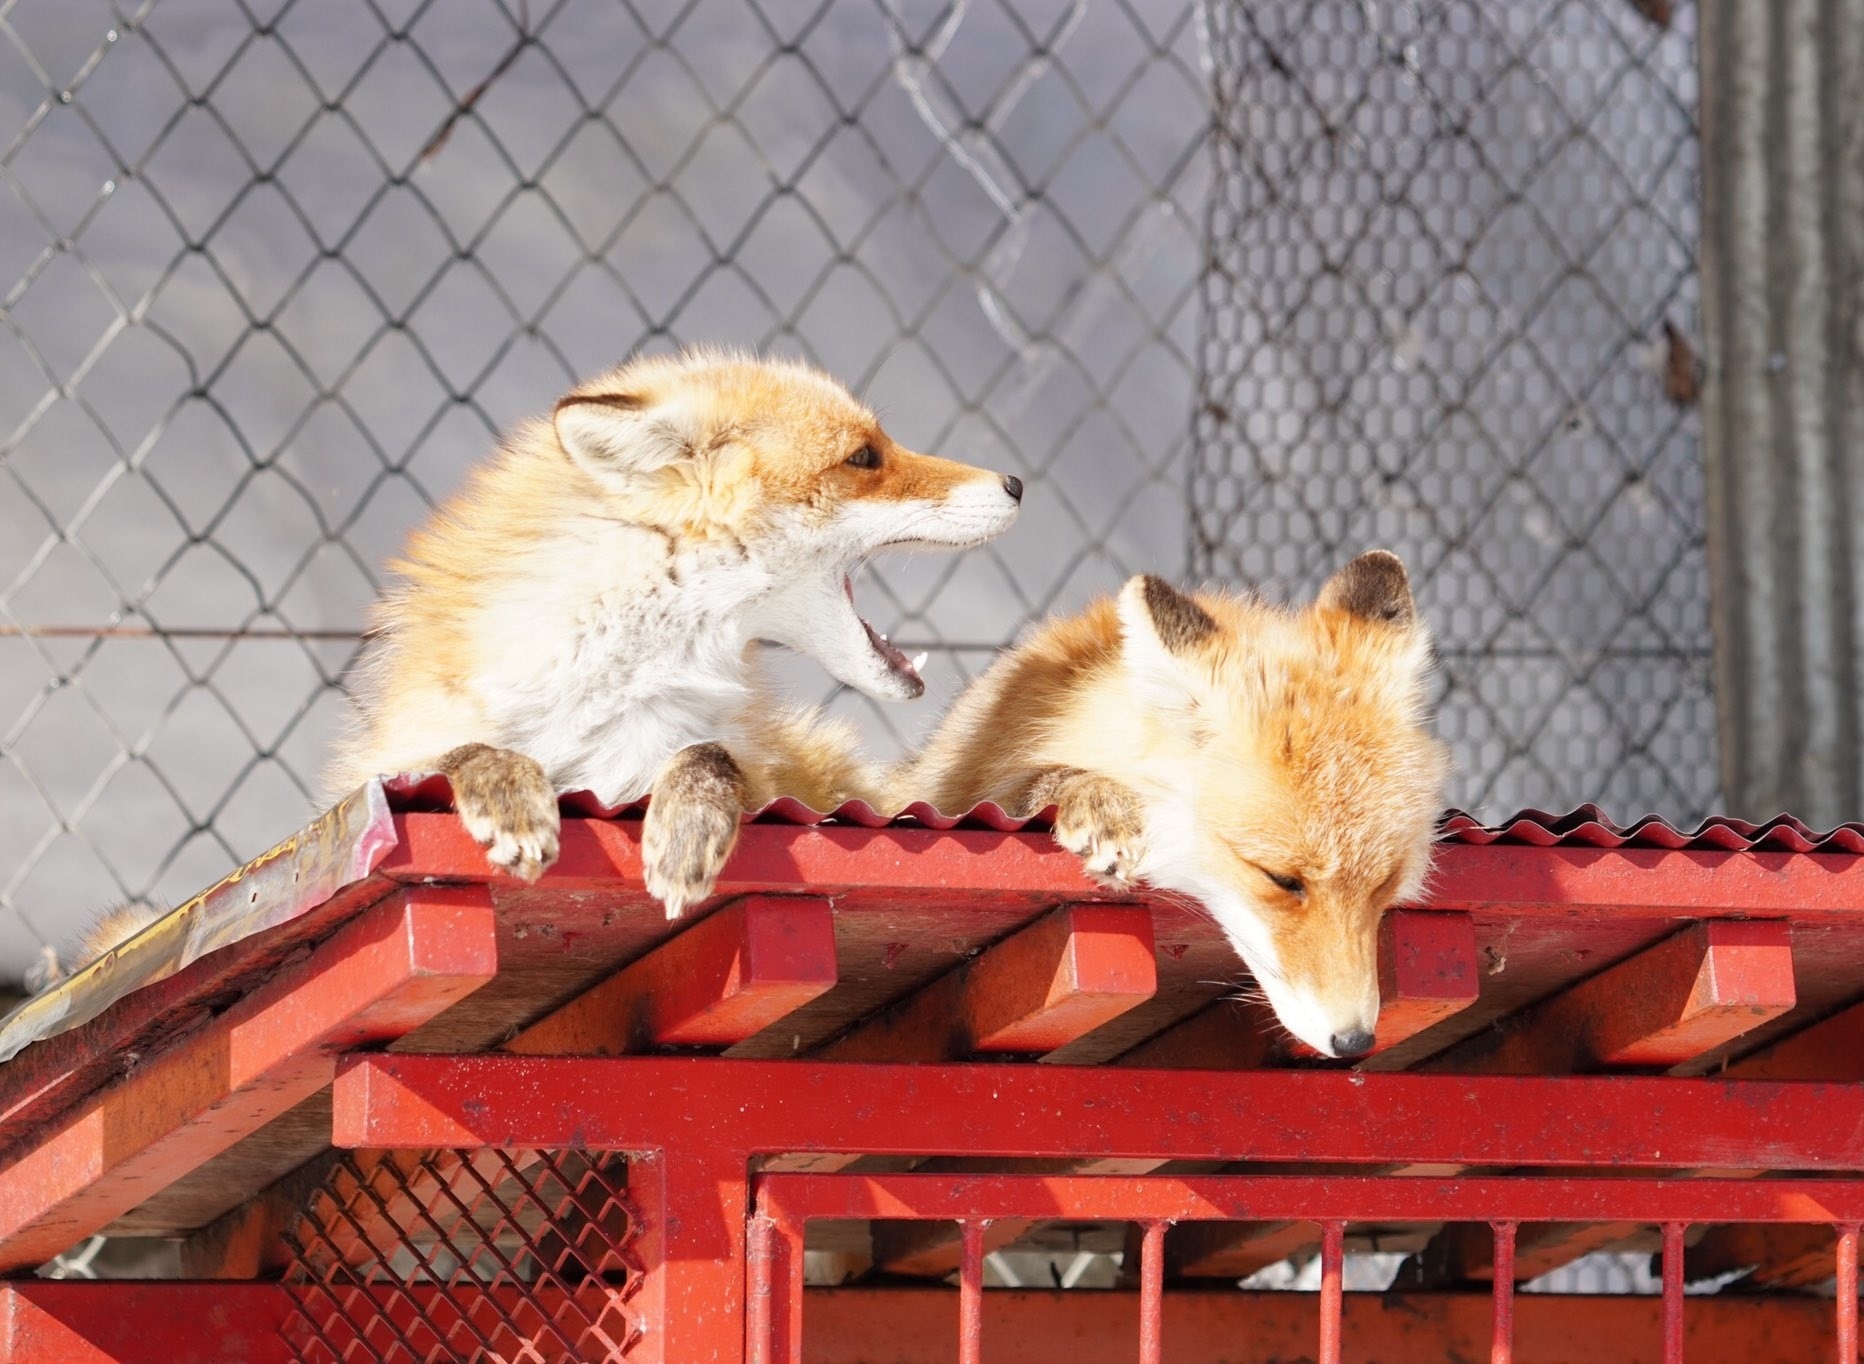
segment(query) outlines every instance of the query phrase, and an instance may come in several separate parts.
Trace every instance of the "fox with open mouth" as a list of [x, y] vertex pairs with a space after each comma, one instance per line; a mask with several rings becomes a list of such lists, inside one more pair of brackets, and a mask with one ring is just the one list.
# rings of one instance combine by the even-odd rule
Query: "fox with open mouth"
[[759, 676], [758, 643], [772, 641], [814, 658], [837, 680], [877, 699], [913, 699], [924, 691], [917, 667], [857, 615], [850, 578], [867, 558], [889, 548], [974, 546], [1008, 529], [1020, 507], [1019, 479], [903, 449], [841, 384], [801, 363], [702, 351], [637, 359], [570, 390], [548, 418], [522, 425], [413, 538], [373, 618], [374, 641], [356, 680], [357, 726], [327, 774], [333, 799], [376, 774], [438, 769], [450, 778], [461, 819], [495, 866], [530, 880], [558, 855], [558, 791], [587, 788], [610, 804], [652, 795], [643, 835], [646, 885], [673, 918], [711, 892], [746, 811], [786, 794], [821, 810], [878, 796], [850, 733], [813, 712], [784, 710]]

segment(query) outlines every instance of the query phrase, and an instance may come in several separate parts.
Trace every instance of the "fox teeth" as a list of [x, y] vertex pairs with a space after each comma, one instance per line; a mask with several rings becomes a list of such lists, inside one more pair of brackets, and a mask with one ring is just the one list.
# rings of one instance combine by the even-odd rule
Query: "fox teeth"
[[922, 651], [909, 661], [914, 672], [918, 672], [923, 669], [929, 657], [929, 652]]

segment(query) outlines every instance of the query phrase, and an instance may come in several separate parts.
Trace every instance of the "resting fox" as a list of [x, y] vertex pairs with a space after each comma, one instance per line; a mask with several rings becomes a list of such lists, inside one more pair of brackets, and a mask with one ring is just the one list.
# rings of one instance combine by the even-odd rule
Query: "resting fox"
[[642, 837], [646, 884], [672, 917], [709, 894], [737, 835], [740, 814], [784, 793], [823, 809], [874, 795], [848, 733], [811, 712], [784, 713], [761, 682], [756, 645], [773, 640], [817, 659], [837, 680], [879, 699], [912, 699], [924, 690], [915, 665], [858, 617], [850, 576], [865, 559], [891, 547], [970, 547], [1006, 530], [1019, 511], [1020, 480], [903, 449], [843, 386], [804, 364], [702, 352], [635, 360], [571, 390], [547, 420], [525, 424], [414, 537], [373, 619], [377, 640], [355, 690], [360, 723], [327, 774], [332, 799], [375, 774], [436, 768], [450, 776], [460, 817], [497, 867], [534, 879], [558, 854], [557, 792], [586, 787], [611, 804], [653, 793]]
[[1347, 563], [1306, 608], [1291, 610], [1220, 592], [1182, 593], [1156, 577], [1139, 577], [1076, 617], [1048, 623], [1000, 659], [961, 696], [920, 753], [892, 773], [887, 801], [895, 809], [920, 798], [947, 812], [993, 801], [1024, 816], [1055, 804], [1057, 840], [1083, 856], [1089, 873], [1119, 887], [1140, 879], [1199, 899], [1234, 944], [1289, 1032], [1327, 1056], [1358, 1056], [1372, 1049], [1379, 1004], [1376, 927], [1386, 906], [1416, 896], [1425, 878], [1448, 765], [1446, 749], [1428, 731], [1426, 686], [1433, 651], [1399, 559], [1377, 550]]

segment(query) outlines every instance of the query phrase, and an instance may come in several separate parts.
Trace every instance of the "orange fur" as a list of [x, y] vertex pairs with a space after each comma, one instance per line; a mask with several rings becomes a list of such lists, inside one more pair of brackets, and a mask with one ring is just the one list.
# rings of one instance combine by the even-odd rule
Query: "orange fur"
[[[1428, 732], [1425, 687], [1432, 652], [1396, 558], [1368, 554], [1341, 571], [1313, 605], [1293, 610], [1222, 592], [1177, 593], [1154, 580], [1135, 579], [1120, 596], [1043, 628], [999, 661], [960, 699], [921, 753], [894, 774], [888, 795], [895, 808], [919, 798], [951, 812], [991, 799], [1026, 814], [1063, 791], [1057, 834], [1088, 856], [1090, 869], [1118, 880], [1134, 875], [1198, 896], [1218, 917], [1291, 1029], [1324, 1052], [1373, 1028], [1377, 1009], [1377, 925], [1384, 908], [1420, 892], [1448, 765], [1445, 748]], [[1077, 770], [1104, 778], [1136, 796], [1144, 812], [1137, 837], [1106, 834], [1105, 795], [1052, 777]]]

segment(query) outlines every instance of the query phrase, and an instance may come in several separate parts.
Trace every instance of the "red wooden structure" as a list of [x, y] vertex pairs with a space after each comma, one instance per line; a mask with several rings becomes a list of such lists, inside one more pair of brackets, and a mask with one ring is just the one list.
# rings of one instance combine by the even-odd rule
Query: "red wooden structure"
[[[366, 791], [0, 1027], [0, 1307], [7, 1359], [95, 1361], [1006, 1361], [1766, 1361], [1858, 1358], [1856, 1272], [1864, 1177], [1864, 828], [1609, 826], [1593, 812], [1447, 830], [1429, 902], [1388, 916], [1379, 1051], [1351, 1069], [1305, 1056], [1234, 992], [1241, 970], [1210, 922], [1178, 900], [1109, 900], [1044, 833], [983, 810], [961, 821], [774, 810], [748, 828], [716, 901], [672, 926], [640, 889], [637, 818], [567, 802], [561, 862], [535, 887], [495, 878], [432, 783]], [[1650, 1247], [1662, 1263], [1658, 1298], [1515, 1295], [1515, 1285], [1600, 1247]], [[1062, 1245], [1123, 1252], [1117, 1289], [985, 1288], [991, 1250]], [[176, 1240], [171, 1279], [130, 1283], [50, 1281], [32, 1271], [97, 1232]], [[1412, 1254], [1392, 1292], [1343, 1293], [1344, 1255], [1368, 1247]], [[1279, 1260], [1318, 1254], [1321, 1292], [1242, 1292], [1235, 1281]], [[1738, 1273], [1737, 1292], [1684, 1296], [1684, 1283]]]

